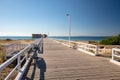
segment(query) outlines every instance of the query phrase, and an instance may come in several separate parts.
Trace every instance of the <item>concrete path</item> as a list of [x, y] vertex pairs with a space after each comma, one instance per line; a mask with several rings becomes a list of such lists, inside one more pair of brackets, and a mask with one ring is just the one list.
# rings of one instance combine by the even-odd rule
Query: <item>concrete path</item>
[[118, 66], [114, 64], [110, 63], [108, 58], [106, 58], [94, 56], [89, 55], [76, 50], [74, 50], [71, 48], [69, 48], [61, 44], [49, 39], [44, 39], [44, 49], [43, 54], [38, 54], [38, 58], [35, 64], [32, 62], [26, 77], [25, 80], [120, 80], [120, 66]]

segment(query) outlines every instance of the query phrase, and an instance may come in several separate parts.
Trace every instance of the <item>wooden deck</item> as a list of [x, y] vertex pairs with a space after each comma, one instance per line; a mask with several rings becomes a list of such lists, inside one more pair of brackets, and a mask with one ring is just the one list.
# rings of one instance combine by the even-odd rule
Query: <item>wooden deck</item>
[[38, 54], [38, 58], [35, 64], [32, 62], [29, 69], [27, 74], [24, 80], [120, 80], [120, 66], [118, 66], [109, 62], [109, 58], [100, 57], [94, 56], [89, 55], [76, 50], [74, 50], [71, 48], [69, 48], [61, 44], [49, 39], [44, 39], [44, 49], [43, 54]]

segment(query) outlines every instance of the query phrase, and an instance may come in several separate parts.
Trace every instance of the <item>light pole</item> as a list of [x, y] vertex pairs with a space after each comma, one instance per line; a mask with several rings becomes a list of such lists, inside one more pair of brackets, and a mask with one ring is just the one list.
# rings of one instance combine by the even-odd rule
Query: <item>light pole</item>
[[65, 15], [69, 16], [68, 17], [68, 28], [69, 34], [68, 35], [69, 41], [69, 45], [71, 48], [70, 44], [71, 32], [71, 14], [70, 13]]

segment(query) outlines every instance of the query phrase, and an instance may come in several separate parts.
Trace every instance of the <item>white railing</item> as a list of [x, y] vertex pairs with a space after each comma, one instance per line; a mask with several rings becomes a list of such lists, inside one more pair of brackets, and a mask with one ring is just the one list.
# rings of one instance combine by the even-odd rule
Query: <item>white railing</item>
[[67, 40], [62, 39], [58, 39], [56, 40], [55, 41], [69, 47], [73, 47], [75, 49], [82, 51], [91, 55], [95, 55], [93, 56], [97, 55], [102, 56], [111, 57], [112, 49], [113, 48], [117, 48], [115, 47], [120, 48], [120, 45], [95, 45], [83, 42], [81, 42], [71, 41], [70, 45], [69, 46], [69, 41]]
[[108, 55], [110, 58], [112, 51], [112, 49], [115, 48], [120, 48], [120, 45], [98, 45], [99, 49], [99, 54], [100, 54]]
[[120, 48], [113, 48], [112, 51], [112, 60], [111, 58], [110, 62], [116, 63], [114, 64], [120, 65]]
[[99, 49], [98, 45], [88, 44], [89, 43], [80, 42], [70, 41], [70, 46], [69, 44], [69, 41], [67, 40], [59, 39], [61, 40], [55, 40], [57, 43], [59, 41], [60, 42], [64, 45], [66, 46], [75, 48], [80, 51], [87, 53], [91, 55], [95, 55], [94, 56], [99, 54]]
[[[0, 72], [4, 70], [2, 69], [4, 69], [10, 64], [17, 59], [17, 64], [14, 68], [7, 76], [5, 79], [5, 80], [9, 80], [11, 78], [9, 77], [13, 77], [12, 76], [16, 70], [18, 71], [18, 75], [16, 76], [15, 80], [21, 80], [22, 77], [26, 69], [29, 62], [30, 62], [30, 58], [28, 53], [29, 49], [30, 51], [32, 47], [33, 48], [35, 43], [36, 44], [39, 46], [40, 44], [41, 46], [41, 42], [42, 38], [41, 39], [36, 41], [32, 44], [30, 44], [26, 47], [23, 49], [18, 53], [12, 57], [2, 64], [0, 66]], [[26, 61], [24, 65], [23, 66], [22, 68], [21, 65], [24, 60]], [[21, 55], [22, 57], [24, 54], [24, 56], [21, 60]], [[39, 45], [38, 45], [38, 44], [39, 44]]]
[[[58, 40], [54, 40], [58, 43], [61, 43], [66, 46], [69, 47], [70, 47], [69, 42], [69, 40], [60, 39], [56, 39]], [[73, 42], [72, 40], [71, 42]]]
[[98, 46], [96, 45], [86, 43], [78, 42], [77, 43], [77, 49], [86, 53], [87, 53], [91, 55], [98, 55]]

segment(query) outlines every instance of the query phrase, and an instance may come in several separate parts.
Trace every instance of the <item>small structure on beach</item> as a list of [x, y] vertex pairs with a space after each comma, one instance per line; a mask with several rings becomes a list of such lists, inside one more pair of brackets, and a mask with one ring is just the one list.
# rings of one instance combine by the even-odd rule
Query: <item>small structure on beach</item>
[[32, 34], [32, 38], [40, 38], [44, 36], [41, 34]]
[[32, 34], [32, 38], [40, 38], [42, 37], [45, 38], [49, 36], [46, 34]]

